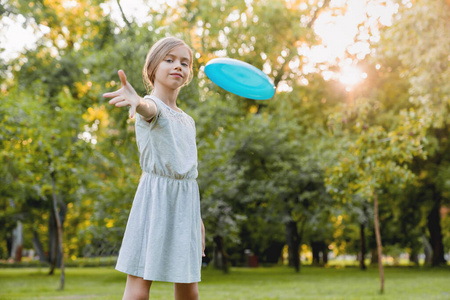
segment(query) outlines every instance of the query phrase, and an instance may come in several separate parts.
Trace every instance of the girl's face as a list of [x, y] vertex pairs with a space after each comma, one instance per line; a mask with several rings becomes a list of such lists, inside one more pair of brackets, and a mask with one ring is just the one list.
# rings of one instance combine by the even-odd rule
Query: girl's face
[[191, 60], [189, 51], [186, 46], [177, 46], [170, 51], [160, 63], [157, 68], [155, 75], [154, 84], [155, 89], [160, 85], [173, 90], [179, 89], [188, 79], [190, 71], [190, 60]]

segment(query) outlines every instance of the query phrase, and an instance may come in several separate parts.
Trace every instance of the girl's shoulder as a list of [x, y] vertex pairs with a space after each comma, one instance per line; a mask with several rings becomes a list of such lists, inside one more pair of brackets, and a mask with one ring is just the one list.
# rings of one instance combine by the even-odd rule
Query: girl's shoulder
[[143, 98], [155, 103], [157, 107], [157, 114], [158, 118], [161, 118], [166, 119], [170, 121], [174, 121], [190, 127], [195, 128], [195, 122], [193, 118], [188, 114], [185, 112], [181, 110], [181, 112], [177, 111], [170, 107], [160, 99], [152, 95], [148, 95]]

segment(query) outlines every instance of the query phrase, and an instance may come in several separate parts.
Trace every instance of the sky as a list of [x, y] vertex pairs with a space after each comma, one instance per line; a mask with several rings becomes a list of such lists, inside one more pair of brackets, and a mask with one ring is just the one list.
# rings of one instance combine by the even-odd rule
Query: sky
[[[360, 81], [365, 79], [366, 74], [356, 69], [356, 61], [346, 59], [346, 51], [360, 59], [371, 53], [369, 42], [376, 42], [379, 38], [378, 34], [377, 21], [382, 25], [389, 26], [398, 7], [392, 0], [331, 0], [330, 8], [338, 8], [347, 5], [347, 10], [328, 10], [319, 15], [314, 27], [315, 32], [322, 40], [322, 45], [311, 48], [306, 47], [299, 49], [300, 54], [306, 56], [309, 61], [303, 72], [314, 72], [314, 66], [318, 63], [328, 62], [338, 64], [341, 69], [341, 74], [324, 72], [324, 78], [328, 79], [338, 76], [341, 82], [349, 89]], [[25, 18], [21, 17], [14, 21], [4, 16], [0, 23], [0, 32], [5, 33], [0, 36], [0, 46], [5, 49], [0, 54], [0, 58], [8, 60], [17, 57], [24, 48], [31, 48], [46, 30], [45, 26], [39, 27], [43, 33], [35, 33], [31, 27], [24, 27]], [[171, 4], [175, 4], [177, 0], [155, 0], [151, 1], [137, 0], [122, 0], [121, 4], [126, 16], [137, 20], [146, 21], [146, 11], [141, 8], [149, 6], [148, 2], [152, 6], [157, 7], [159, 3], [165, 2]], [[114, 18], [122, 26], [123, 21], [116, 1], [110, 1], [106, 4], [102, 4], [102, 8]], [[77, 3], [73, 0], [63, 0], [63, 5], [69, 7]], [[364, 28], [359, 28], [359, 24], [366, 20], [367, 16], [371, 17]], [[315, 2], [314, 0], [305, 0], [299, 7], [307, 7], [306, 1]], [[356, 43], [354, 37], [358, 37]]]

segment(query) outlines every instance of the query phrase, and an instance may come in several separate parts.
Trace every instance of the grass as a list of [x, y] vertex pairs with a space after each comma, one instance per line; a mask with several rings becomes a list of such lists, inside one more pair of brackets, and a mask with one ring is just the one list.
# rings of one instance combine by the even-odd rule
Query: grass
[[[450, 299], [450, 268], [385, 268], [386, 279], [385, 292], [382, 296], [378, 293], [379, 285], [378, 272], [376, 268], [370, 268], [366, 271], [361, 271], [357, 268], [329, 268], [303, 267], [300, 273], [295, 273], [291, 268], [277, 266], [276, 267], [251, 269], [245, 268], [232, 268], [228, 275], [216, 270], [208, 269], [202, 271], [202, 281], [199, 285], [200, 299], [230, 300], [321, 299]], [[111, 267], [100, 267], [96, 268], [66, 268], [66, 286], [64, 291], [57, 291], [59, 283], [59, 273], [55, 276], [47, 276], [48, 269], [17, 268], [13, 269], [0, 269], [0, 299], [121, 299], [126, 279], [126, 275], [116, 271]], [[173, 283], [154, 282], [151, 289], [150, 299], [173, 299]]]

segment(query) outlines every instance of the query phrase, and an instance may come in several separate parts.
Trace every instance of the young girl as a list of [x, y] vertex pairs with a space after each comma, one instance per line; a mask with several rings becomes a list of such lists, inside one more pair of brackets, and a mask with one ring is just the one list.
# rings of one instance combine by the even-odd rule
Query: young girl
[[102, 95], [111, 99], [109, 103], [118, 107], [130, 107], [130, 118], [136, 116], [135, 130], [138, 149], [140, 153], [140, 165], [143, 171], [131, 209], [116, 267], [120, 271], [128, 274], [123, 299], [148, 299], [152, 281], [162, 281], [173, 282], [175, 299], [198, 299], [198, 283], [201, 279], [201, 263], [205, 245], [205, 230], [201, 218], [199, 192], [197, 182], [197, 162], [196, 133], [194, 119], [177, 107], [176, 101], [180, 88], [189, 83], [192, 78], [193, 53], [191, 49], [180, 39], [169, 37], [158, 41], [148, 52], [143, 70], [144, 81], [148, 87], [152, 87], [152, 93], [142, 99], [127, 81], [124, 71], [118, 70], [122, 85], [120, 90]]

